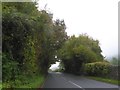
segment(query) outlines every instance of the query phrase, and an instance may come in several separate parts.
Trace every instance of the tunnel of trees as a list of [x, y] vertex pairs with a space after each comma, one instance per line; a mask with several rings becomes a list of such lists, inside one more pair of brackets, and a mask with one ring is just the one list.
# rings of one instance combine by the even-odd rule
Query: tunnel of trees
[[[66, 30], [65, 32], [66, 26], [64, 20], [53, 20], [53, 14], [46, 10], [44, 10], [38, 11], [36, 2], [26, 2], [22, 3], [14, 2], [10, 3], [6, 2], [2, 4], [2, 66], [3, 82], [14, 81], [19, 77], [22, 76], [32, 76], [42, 74], [46, 75], [49, 68], [51, 64], [55, 63], [58, 60], [62, 60], [66, 72], [75, 73], [81, 72], [82, 65], [86, 63], [99, 61], [103, 61], [103, 57], [101, 53], [101, 49], [99, 45], [99, 41], [92, 38], [85, 34], [80, 35], [79, 37], [71, 36], [71, 37], [67, 35]], [[58, 58], [54, 58], [57, 54]]]
[[51, 66], [49, 65], [56, 62], [55, 56], [57, 52], [57, 51], [61, 46], [67, 39], [68, 37], [66, 32], [65, 31], [66, 27], [64, 21], [65, 20], [60, 20], [58, 19], [53, 21], [52, 18], [53, 15], [45, 10], [39, 11], [38, 10], [36, 6], [36, 3], [32, 2], [26, 2], [22, 3], [14, 2], [10, 3], [7, 2], [3, 3], [2, 4], [2, 66], [3, 82], [5, 81], [14, 80], [20, 75], [27, 75], [31, 76], [35, 74], [46, 74], [48, 69]]
[[95, 40], [87, 35], [88, 34], [82, 34], [80, 35], [78, 36], [80, 37], [75, 37], [74, 35], [69, 38], [59, 50], [59, 54], [58, 55], [61, 60], [63, 60], [60, 62], [64, 64], [63, 65], [65, 69], [66, 72], [68, 72], [76, 74], [82, 74], [82, 71], [80, 71], [84, 69], [82, 68], [84, 64], [94, 62], [104, 61], [102, 60], [104, 59], [101, 53], [102, 51], [99, 45], [99, 41], [97, 40]]

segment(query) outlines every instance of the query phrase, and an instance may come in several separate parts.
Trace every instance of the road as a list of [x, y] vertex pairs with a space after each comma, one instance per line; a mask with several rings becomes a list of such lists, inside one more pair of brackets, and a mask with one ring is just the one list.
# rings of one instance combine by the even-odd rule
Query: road
[[96, 90], [98, 89], [100, 90], [104, 90], [102, 89], [107, 90], [119, 90], [117, 85], [113, 85], [111, 84], [105, 83], [98, 81], [90, 79], [80, 76], [79, 76], [68, 74], [57, 72], [49, 72], [48, 76], [43, 86], [43, 88], [79, 88], [79, 90], [94, 90], [92, 89]]

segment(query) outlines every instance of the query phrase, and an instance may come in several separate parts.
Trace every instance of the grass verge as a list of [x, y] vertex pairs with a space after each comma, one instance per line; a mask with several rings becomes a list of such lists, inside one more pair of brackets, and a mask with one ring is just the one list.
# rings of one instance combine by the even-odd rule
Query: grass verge
[[2, 89], [2, 82], [0, 82], [0, 90]]
[[86, 76], [87, 78], [95, 80], [104, 82], [112, 84], [119, 85], [120, 83], [120, 81], [107, 78], [98, 77], [92, 76]]
[[29, 83], [24, 85], [19, 86], [19, 88], [40, 88], [42, 86], [45, 79], [45, 77], [41, 75], [42, 76], [33, 76], [35, 77], [30, 80], [29, 79]]
[[2, 87], [3, 85], [3, 88], [10, 88], [11, 84], [13, 87], [14, 88], [40, 88], [43, 84], [45, 80], [45, 76], [41, 75], [37, 75], [33, 77], [29, 77], [25, 78], [23, 82], [19, 81], [14, 82], [17, 84], [15, 84], [12, 82], [7, 83], [3, 83]]

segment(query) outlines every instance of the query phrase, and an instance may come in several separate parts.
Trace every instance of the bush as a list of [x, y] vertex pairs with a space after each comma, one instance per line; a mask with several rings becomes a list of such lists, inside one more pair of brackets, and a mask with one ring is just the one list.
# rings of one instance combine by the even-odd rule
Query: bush
[[89, 63], [85, 64], [84, 68], [85, 72], [86, 75], [95, 76], [103, 76], [101, 77], [105, 76], [108, 76], [110, 72], [110, 67], [111, 65], [109, 63], [105, 62], [96, 62], [92, 63]]
[[3, 52], [2, 57], [2, 61], [3, 59], [2, 64], [3, 62], [2, 67], [2, 74], [3, 74], [2, 78], [3, 82], [7, 82], [11, 80], [15, 80], [17, 78], [15, 77], [19, 71], [18, 68], [17, 64], [18, 65], [17, 61], [16, 63], [14, 59], [13, 61], [10, 56], [8, 55], [10, 54], [4, 54]]
[[109, 76], [109, 78], [117, 80], [119, 79], [120, 71], [119, 70], [119, 66], [113, 65], [111, 65], [110, 68], [110, 72], [108, 76]]

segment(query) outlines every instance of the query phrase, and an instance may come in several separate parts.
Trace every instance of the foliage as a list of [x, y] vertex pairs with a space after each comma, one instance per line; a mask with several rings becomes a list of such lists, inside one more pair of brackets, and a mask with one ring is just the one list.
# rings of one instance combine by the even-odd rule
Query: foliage
[[101, 54], [101, 49], [99, 45], [99, 41], [92, 38], [85, 34], [83, 34], [78, 37], [73, 36], [69, 37], [68, 37], [66, 31], [65, 33], [66, 26], [64, 20], [59, 20], [59, 19], [52, 21], [53, 14], [45, 10], [38, 11], [36, 2], [5, 2], [3, 3], [2, 4], [2, 50], [3, 54], [2, 56], [3, 64], [2, 62], [3, 68], [3, 83], [9, 87], [13, 88], [14, 87], [18, 84], [20, 84], [17, 86], [28, 84], [27, 79], [24, 78], [28, 77], [31, 78], [37, 75], [46, 75], [49, 68], [51, 64], [55, 63], [57, 61], [62, 60], [61, 65], [61, 67], [64, 67], [65, 71], [73, 73], [81, 73], [82, 67], [85, 63], [87, 63], [99, 61], [103, 61], [103, 57]]
[[113, 57], [111, 61], [110, 59], [110, 63], [113, 65], [117, 65], [116, 66], [120, 65], [120, 59], [119, 59], [115, 57]]
[[86, 74], [92, 76], [104, 76], [105, 77], [106, 75], [107, 77], [110, 72], [110, 67], [111, 65], [109, 63], [105, 62], [96, 62], [92, 63], [89, 63], [85, 64], [84, 69]]
[[[47, 73], [47, 71], [50, 66], [50, 64], [55, 63], [57, 59], [55, 59], [55, 57], [57, 53], [57, 51], [67, 39], [67, 35], [65, 31], [66, 27], [64, 21], [65, 20], [58, 20], [60, 19], [53, 21], [52, 18], [52, 14], [44, 10], [40, 11], [38, 11], [36, 6], [37, 6], [36, 2], [9, 2], [10, 3], [6, 2], [2, 3], [2, 30], [2, 50], [3, 54], [2, 58], [3, 62], [3, 83], [8, 83], [8, 87], [10, 84], [10, 87], [14, 87], [15, 83], [17, 82], [25, 84], [24, 77], [29, 76], [29, 77], [33, 77], [35, 75], [39, 75], [43, 74], [46, 75]], [[9, 83], [12, 82], [11, 84]]]
[[42, 75], [35, 75], [35, 76], [31, 78], [32, 77], [25, 77], [24, 80], [25, 80], [23, 84], [20, 80], [15, 80], [15, 82], [11, 81], [8, 83], [3, 83], [2, 86], [3, 90], [5, 88], [11, 88], [10, 84], [13, 85], [12, 87], [20, 89], [18, 88], [22, 89], [20, 88], [29, 88], [27, 89], [32, 88], [40, 88], [41, 85], [42, 87], [44, 80], [45, 82], [45, 77]]
[[0, 81], [0, 89], [2, 89], [2, 83]]
[[[3, 73], [2, 71], [3, 77], [2, 75], [3, 82], [6, 81], [8, 81], [12, 79], [15, 80], [16, 77], [14, 76], [18, 74], [15, 72], [18, 72], [19, 71], [17, 65], [18, 63], [12, 60], [7, 54], [3, 54], [2, 56], [3, 62], [1, 62], [5, 64], [2, 65]], [[5, 75], [5, 76], [4, 77], [4, 75]]]
[[99, 77], [93, 76], [87, 76], [87, 78], [94, 79], [95, 80], [104, 82], [117, 85], [120, 83], [120, 81], [108, 78]]
[[59, 51], [59, 55], [58, 55], [60, 59], [64, 65], [65, 71], [68, 72], [72, 73], [79, 74], [83, 71], [80, 70], [82, 70], [82, 66], [83, 64], [97, 61], [101, 61], [103, 60], [103, 56], [101, 55], [101, 51], [102, 53], [100, 46], [99, 48], [99, 44], [98, 40], [93, 40], [92, 38], [85, 34], [83, 34], [78, 37], [72, 36], [67, 40]]
[[110, 68], [110, 72], [108, 76], [109, 78], [118, 80], [119, 79], [120, 69], [119, 71], [119, 66], [115, 65], [111, 65]]
[[24, 85], [19, 86], [18, 88], [33, 88], [31, 89], [35, 88], [39, 88], [42, 87], [43, 84], [45, 80], [45, 77], [42, 75], [38, 75], [34, 76], [34, 78], [30, 78], [26, 79], [29, 81], [27, 81], [28, 83]]
[[60, 70], [60, 71], [64, 71], [65, 70], [64, 65], [64, 63], [60, 60], [59, 66], [58, 66]]

